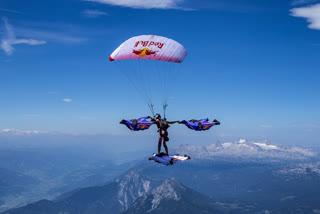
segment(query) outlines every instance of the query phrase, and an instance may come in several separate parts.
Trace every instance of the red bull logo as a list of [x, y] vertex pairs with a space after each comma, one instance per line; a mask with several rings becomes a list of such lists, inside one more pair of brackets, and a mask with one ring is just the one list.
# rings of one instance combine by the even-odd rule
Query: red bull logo
[[153, 51], [148, 48], [142, 48], [144, 49], [137, 50], [133, 50], [133, 53], [140, 56], [141, 57], [152, 55], [157, 54], [155, 53], [159, 51]]
[[155, 48], [160, 49], [162, 49], [165, 44], [163, 43], [151, 41], [137, 41], [134, 46], [134, 48], [138, 48], [141, 47], [141, 49], [137, 50], [133, 50], [133, 53], [141, 57], [157, 54], [155, 53], [159, 51], [156, 51], [150, 50], [149, 47], [153, 49]]
[[157, 42], [151, 41], [137, 41], [134, 46], [134, 47], [138, 47], [140, 45], [144, 47], [147, 47], [154, 46], [160, 49], [162, 49], [162, 48], [164, 45], [164, 43]]

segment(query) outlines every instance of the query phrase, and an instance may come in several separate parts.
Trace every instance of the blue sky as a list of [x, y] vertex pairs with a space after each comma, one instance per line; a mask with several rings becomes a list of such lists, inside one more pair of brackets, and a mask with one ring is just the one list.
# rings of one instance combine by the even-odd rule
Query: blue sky
[[[175, 125], [171, 130], [182, 142], [187, 137], [232, 137], [266, 138], [282, 143], [318, 143], [320, 136], [320, 88], [319, 84], [320, 22], [320, 1], [312, 0], [277, 1], [273, 0], [202, 0], [198, 1], [178, 0], [139, 0], [135, 1], [123, 0], [93, 0], [89, 1], [71, 0], [42, 1], [2, 0], [0, 4], [0, 37], [1, 41], [0, 52], [0, 129], [2, 133], [14, 130], [18, 132], [30, 131], [90, 134], [96, 133], [122, 135], [132, 135], [125, 127], [118, 124], [118, 120], [138, 117], [150, 114], [145, 102], [112, 63], [107, 60], [112, 51], [129, 37], [145, 34], [154, 34], [171, 38], [181, 43], [188, 50], [188, 55], [183, 63], [180, 75], [172, 91], [167, 114], [169, 120], [178, 120], [207, 117], [220, 119], [222, 125], [204, 133], [195, 133], [180, 125]], [[147, 135], [154, 134], [155, 128], [138, 135]], [[159, 104], [156, 109], [161, 112]]]

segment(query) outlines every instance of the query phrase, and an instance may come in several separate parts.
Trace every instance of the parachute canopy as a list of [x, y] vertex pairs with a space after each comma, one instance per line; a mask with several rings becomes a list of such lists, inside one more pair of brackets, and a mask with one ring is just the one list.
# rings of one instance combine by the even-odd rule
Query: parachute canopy
[[143, 35], [139, 36], [133, 37], [123, 42], [109, 57], [110, 62], [111, 60], [110, 70], [116, 70], [123, 74], [145, 101], [154, 116], [154, 105], [159, 106], [160, 102], [163, 107], [163, 112], [165, 116], [166, 107], [170, 98], [174, 94], [173, 91], [177, 83], [177, 77], [182, 74], [181, 69], [184, 60], [187, 54], [186, 49], [178, 42], [165, 37], [153, 35]]
[[165, 37], [153, 35], [142, 35], [140, 36], [132, 37], [123, 43], [110, 55], [109, 60], [112, 61], [116, 60], [133, 59], [139, 59], [154, 60], [172, 62], [177, 63], [181, 63], [184, 59], [186, 57], [187, 53], [186, 49], [179, 43], [171, 39]]

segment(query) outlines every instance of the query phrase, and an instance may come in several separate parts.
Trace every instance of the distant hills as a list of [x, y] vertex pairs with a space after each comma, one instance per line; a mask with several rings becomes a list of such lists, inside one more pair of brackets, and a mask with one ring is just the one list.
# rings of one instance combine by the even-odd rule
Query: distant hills
[[132, 171], [113, 182], [106, 185], [83, 188], [63, 195], [54, 201], [44, 200], [39, 201], [20, 208], [14, 209], [4, 212], [7, 214], [38, 214], [42, 213], [51, 214], [66, 213], [89, 214], [112, 213], [118, 213], [128, 208], [136, 198], [143, 195], [151, 189], [150, 181], [134, 171]]
[[16, 198], [20, 196], [23, 192], [28, 191], [30, 186], [39, 184], [39, 180], [36, 179], [18, 172], [2, 168], [0, 168], [0, 208], [5, 208], [6, 204], [10, 203], [10, 199]]
[[79, 154], [68, 153], [67, 151], [48, 150], [34, 149], [28, 149], [24, 150], [20, 148], [17, 150], [0, 150], [0, 213], [10, 208], [23, 205], [29, 203], [45, 198], [50, 199], [54, 198], [66, 192], [79, 188], [104, 184], [113, 180], [130, 168], [136, 163], [116, 164], [110, 160], [100, 161], [92, 160], [92, 163], [82, 159]]

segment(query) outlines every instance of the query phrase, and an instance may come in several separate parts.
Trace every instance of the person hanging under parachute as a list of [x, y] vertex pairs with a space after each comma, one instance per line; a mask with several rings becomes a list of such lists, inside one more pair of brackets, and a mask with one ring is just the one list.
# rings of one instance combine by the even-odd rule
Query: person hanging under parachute
[[156, 114], [154, 118], [153, 118], [149, 116], [148, 118], [150, 118], [157, 126], [159, 134], [158, 147], [158, 154], [160, 154], [161, 149], [161, 145], [162, 143], [164, 147], [166, 152], [166, 155], [169, 155], [168, 148], [166, 144], [169, 140], [168, 133], [168, 131], [167, 131], [170, 126], [169, 124], [179, 123], [179, 121], [170, 121], [172, 122], [167, 121], [165, 117], [162, 119], [160, 114]]
[[147, 119], [151, 118], [148, 116], [145, 117], [143, 117], [136, 119], [124, 120], [124, 119], [119, 122], [120, 124], [124, 124], [125, 125], [132, 131], [140, 131], [148, 129], [156, 122], [152, 121], [148, 121]]
[[198, 120], [194, 119], [188, 121], [184, 120], [179, 122], [179, 124], [183, 124], [187, 126], [190, 129], [197, 131], [204, 131], [208, 130], [212, 127], [216, 125], [220, 125], [220, 122], [218, 120], [214, 119], [213, 122], [209, 122], [209, 120], [207, 117], [206, 119], [202, 119]]

